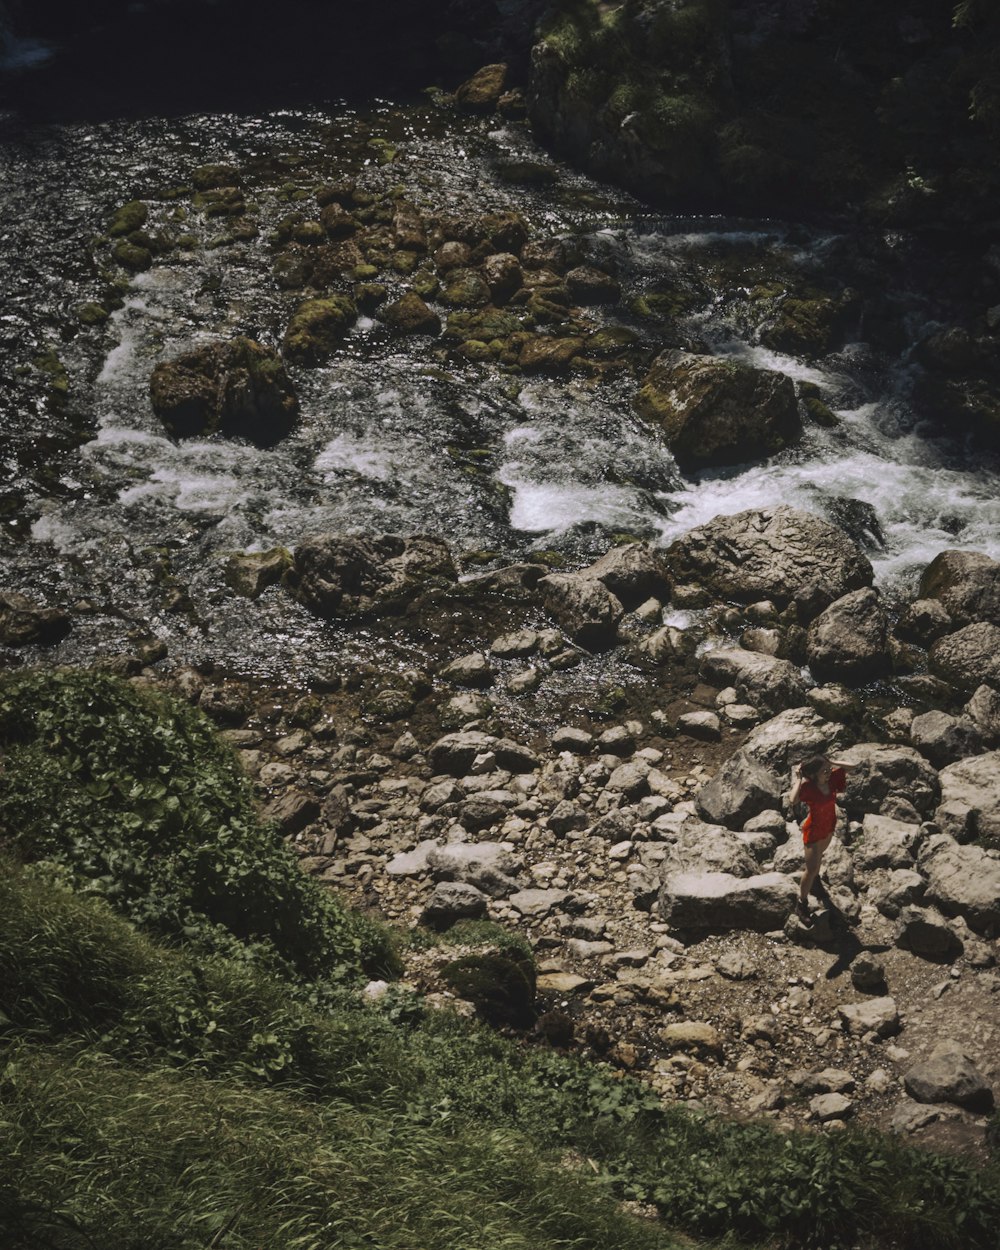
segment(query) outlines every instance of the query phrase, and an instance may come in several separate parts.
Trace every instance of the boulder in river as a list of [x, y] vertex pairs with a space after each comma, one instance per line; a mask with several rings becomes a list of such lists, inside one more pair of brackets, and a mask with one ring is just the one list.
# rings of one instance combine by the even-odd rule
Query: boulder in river
[[658, 357], [644, 381], [635, 403], [639, 413], [663, 428], [668, 446], [682, 468], [740, 463], [772, 455], [799, 437], [801, 426], [794, 386], [789, 377], [724, 359], [671, 350]]
[[624, 611], [621, 601], [597, 577], [587, 576], [585, 569], [582, 573], [564, 574], [552, 574], [539, 580], [536, 587], [542, 596], [546, 609], [573, 640], [585, 647], [599, 649], [613, 644], [616, 638], [617, 625]]
[[282, 580], [301, 603], [320, 616], [334, 618], [398, 610], [418, 591], [430, 583], [451, 582], [458, 578], [449, 548], [441, 540], [427, 536], [402, 537], [387, 535], [372, 537], [354, 537], [325, 534], [305, 541], [294, 551], [293, 564]]
[[204, 435], [219, 432], [232, 437], [245, 437], [259, 446], [272, 446], [289, 433], [299, 412], [298, 400], [278, 353], [244, 336], [229, 341], [209, 344], [155, 366], [149, 382], [152, 407], [171, 435], [178, 438]]
[[719, 516], [679, 537], [667, 550], [665, 560], [676, 582], [702, 584], [722, 597], [748, 603], [769, 599], [780, 608], [794, 602], [802, 619], [811, 620], [830, 604], [850, 592], [873, 584], [873, 568], [864, 553], [842, 530], [815, 515], [783, 506]]
[[321, 364], [331, 356], [346, 336], [357, 317], [357, 309], [353, 301], [345, 295], [332, 295], [325, 298], [306, 300], [295, 311], [284, 335], [282, 350], [286, 359], [297, 364], [309, 366]]
[[63, 609], [39, 607], [28, 597], [16, 592], [0, 592], [0, 644], [7, 646], [16, 646], [37, 644], [44, 645], [54, 644], [66, 636], [71, 626], [70, 616]]

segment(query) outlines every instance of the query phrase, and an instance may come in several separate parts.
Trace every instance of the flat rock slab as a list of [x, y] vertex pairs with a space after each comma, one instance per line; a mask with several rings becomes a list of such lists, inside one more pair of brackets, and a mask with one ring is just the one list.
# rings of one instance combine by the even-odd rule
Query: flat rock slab
[[545, 916], [563, 907], [569, 895], [567, 891], [556, 889], [528, 889], [511, 894], [508, 901], [522, 916], [533, 918]]
[[863, 1036], [868, 1033], [874, 1033], [883, 1038], [892, 1036], [899, 1032], [902, 1027], [894, 998], [886, 996], [871, 999], [858, 1003], [842, 1005], [838, 1009], [839, 1016], [848, 1033], [854, 1036]]
[[568, 995], [581, 994], [590, 990], [594, 983], [592, 979], [588, 979], [569, 972], [552, 972], [540, 974], [536, 980], [536, 989], [540, 992], [551, 992]]
[[740, 878], [727, 873], [668, 873], [664, 876], [659, 899], [660, 916], [675, 928], [722, 932], [738, 929], [768, 932], [782, 927], [793, 908], [797, 897], [797, 887], [789, 877], [775, 872]]
[[709, 1023], [693, 1021], [670, 1024], [659, 1030], [658, 1037], [667, 1049], [674, 1051], [681, 1051], [705, 1054], [722, 1055], [722, 1039], [717, 1030]]

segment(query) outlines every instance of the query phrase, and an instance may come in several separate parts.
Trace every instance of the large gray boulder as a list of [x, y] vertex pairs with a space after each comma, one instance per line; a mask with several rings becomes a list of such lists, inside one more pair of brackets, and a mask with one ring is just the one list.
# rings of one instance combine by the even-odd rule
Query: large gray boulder
[[981, 934], [992, 935], [1000, 933], [1000, 862], [978, 846], [957, 844], [948, 834], [937, 834], [928, 839], [920, 851], [919, 866], [926, 879], [926, 897], [948, 915], [964, 917], [970, 928]]
[[723, 598], [749, 603], [769, 599], [780, 608], [795, 602], [803, 619], [812, 619], [837, 598], [873, 583], [873, 568], [859, 547], [839, 528], [813, 514], [780, 506], [718, 517], [680, 537], [666, 551], [666, 562], [676, 582], [703, 584]]
[[986, 745], [992, 747], [1000, 746], [1000, 692], [989, 685], [982, 684], [975, 690], [965, 707], [964, 712], [974, 723]]
[[765, 707], [776, 712], [786, 708], [801, 706], [805, 701], [805, 687], [798, 668], [788, 661], [736, 647], [725, 647], [706, 652], [701, 660], [699, 673], [707, 683], [720, 687], [734, 686], [740, 699], [752, 705]]
[[939, 600], [957, 626], [977, 622], [989, 622], [1000, 626], [1000, 564], [983, 553], [971, 551], [947, 550], [938, 554], [925, 569], [920, 582], [919, 598]]
[[753, 729], [743, 744], [742, 750], [749, 757], [782, 776], [786, 775], [794, 764], [819, 753], [829, 753], [843, 728], [840, 724], [826, 719], [810, 707], [796, 707], [787, 709]]
[[893, 1036], [902, 1028], [895, 1000], [891, 997], [885, 996], [839, 1006], [838, 1013], [842, 1023], [847, 1032], [853, 1036], [863, 1036], [871, 1032], [882, 1038]]
[[801, 436], [801, 424], [793, 382], [787, 376], [724, 359], [671, 350], [657, 357], [636, 398], [639, 413], [662, 428], [668, 445], [682, 469], [737, 463], [772, 455]]
[[766, 932], [782, 928], [793, 908], [799, 891], [792, 879], [780, 873], [772, 872], [743, 878], [726, 873], [680, 873], [666, 872], [662, 881], [658, 905], [661, 918], [675, 928], [716, 932], [739, 930]]
[[977, 754], [984, 748], [981, 732], [973, 720], [966, 716], [957, 717], [937, 710], [933, 710], [914, 717], [910, 727], [910, 739], [914, 747], [930, 761], [933, 766], [940, 769], [955, 762]]
[[304, 541], [294, 552], [292, 567], [284, 574], [283, 583], [302, 604], [321, 617], [338, 618], [398, 610], [429, 584], [442, 584], [457, 580], [457, 572], [449, 548], [441, 540], [428, 536], [401, 537], [388, 535], [373, 537], [353, 537], [325, 534]]
[[636, 542], [612, 548], [595, 563], [580, 571], [580, 575], [598, 580], [628, 609], [633, 609], [650, 598], [665, 599], [669, 594], [670, 585], [667, 570], [662, 555], [645, 542]]
[[991, 623], [980, 622], [946, 635], [933, 644], [928, 654], [929, 667], [937, 675], [960, 689], [972, 691], [984, 683], [1000, 689], [1000, 627]]
[[668, 813], [657, 822], [657, 831], [664, 840], [667, 853], [662, 863], [664, 872], [679, 873], [726, 873], [736, 877], [746, 878], [757, 874], [759, 868], [754, 858], [737, 834], [722, 826], [707, 823], [688, 815], [676, 820], [678, 813]]
[[862, 819], [866, 813], [880, 813], [891, 796], [904, 799], [923, 815], [929, 815], [937, 803], [940, 791], [936, 771], [911, 747], [865, 743], [837, 753], [840, 761], [852, 766], [843, 802], [850, 819]]
[[426, 857], [427, 868], [435, 880], [460, 882], [474, 886], [490, 897], [497, 898], [506, 896], [520, 888], [516, 878], [523, 865], [502, 844], [494, 842], [471, 843], [451, 843], [431, 848]]
[[867, 811], [863, 819], [861, 837], [851, 844], [851, 852], [857, 867], [867, 871], [878, 869], [907, 869], [913, 867], [917, 846], [920, 836], [920, 827]]
[[949, 1040], [940, 1041], [928, 1058], [914, 1065], [904, 1076], [904, 1085], [910, 1096], [919, 1102], [934, 1104], [946, 1102], [955, 1104], [975, 1113], [989, 1114], [994, 1106], [993, 1090], [957, 1041]]
[[617, 625], [624, 612], [623, 604], [600, 580], [584, 573], [561, 574], [557, 573], [539, 579], [537, 586], [546, 610], [575, 642], [589, 649], [602, 649], [613, 645], [617, 636]]
[[439, 931], [446, 930], [462, 919], [481, 919], [487, 914], [488, 896], [474, 886], [465, 882], [443, 881], [436, 885], [425, 907], [421, 917], [422, 922], [429, 927]]
[[842, 596], [825, 609], [810, 626], [807, 639], [807, 658], [811, 671], [818, 680], [862, 682], [883, 674], [891, 666], [888, 651], [889, 620], [881, 595], [875, 588], [865, 587]]
[[498, 767], [514, 773], [531, 773], [539, 766], [538, 757], [528, 748], [507, 739], [500, 739], [480, 731], [470, 730], [448, 734], [437, 740], [429, 749], [429, 761], [433, 772], [458, 777], [467, 776], [477, 755], [491, 753], [495, 756]]
[[911, 905], [903, 908], [899, 916], [899, 927], [896, 939], [896, 946], [935, 962], [951, 962], [962, 954], [964, 948], [961, 940], [940, 914], [933, 909], [926, 909]]
[[711, 824], [722, 825], [733, 830], [742, 830], [747, 821], [763, 812], [780, 808], [785, 787], [781, 777], [740, 750], [722, 765], [711, 780], [697, 792], [695, 803], [699, 814]]
[[[1000, 750], [961, 760], [941, 770], [939, 777], [941, 789], [940, 822], [946, 830], [961, 838], [974, 838], [995, 846], [1000, 846]], [[964, 826], [962, 830], [948, 828], [958, 819]]]

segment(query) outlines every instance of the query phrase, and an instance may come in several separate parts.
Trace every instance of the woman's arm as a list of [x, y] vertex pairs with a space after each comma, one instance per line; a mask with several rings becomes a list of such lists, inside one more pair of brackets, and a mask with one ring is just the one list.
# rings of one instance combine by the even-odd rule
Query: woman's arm
[[801, 770], [801, 765], [797, 765], [793, 772], [793, 784], [788, 796], [788, 801], [790, 805], [794, 805], [799, 802], [799, 796], [801, 788], [805, 780]]

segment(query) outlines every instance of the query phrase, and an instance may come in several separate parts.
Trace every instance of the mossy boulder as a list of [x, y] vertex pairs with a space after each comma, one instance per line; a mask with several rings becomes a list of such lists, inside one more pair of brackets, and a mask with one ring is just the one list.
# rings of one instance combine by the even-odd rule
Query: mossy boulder
[[327, 298], [308, 300], [301, 304], [293, 315], [283, 339], [282, 351], [286, 359], [294, 363], [309, 366], [321, 364], [337, 350], [357, 318], [357, 309], [353, 300], [344, 295], [334, 295]]
[[52, 645], [62, 640], [71, 629], [70, 616], [62, 609], [39, 606], [22, 594], [11, 591], [0, 594], [0, 644], [12, 647], [28, 645]]
[[277, 353], [243, 336], [227, 342], [211, 344], [155, 366], [150, 379], [150, 395], [154, 411], [174, 437], [180, 438], [219, 432], [231, 437], [244, 437], [261, 447], [272, 446], [289, 432], [298, 414], [298, 399]]
[[800, 436], [801, 427], [794, 385], [789, 377], [728, 360], [671, 350], [656, 359], [635, 401], [639, 413], [663, 429], [669, 447], [682, 468], [687, 469], [754, 461], [780, 450]]
[[540, 335], [528, 339], [521, 348], [518, 361], [521, 368], [527, 373], [560, 374], [567, 372], [573, 359], [581, 353], [584, 347], [584, 339], [576, 336], [565, 337], [545, 336]]
[[116, 263], [133, 272], [139, 272], [149, 269], [152, 264], [152, 254], [150, 250], [144, 247], [138, 246], [124, 239], [123, 239], [116, 243], [112, 251], [112, 258]]
[[408, 291], [399, 299], [385, 306], [379, 316], [386, 324], [402, 333], [436, 335], [441, 331], [441, 321], [437, 314], [414, 291]]
[[330, 238], [339, 239], [353, 235], [358, 229], [358, 221], [339, 201], [330, 201], [322, 209], [320, 215], [320, 221], [324, 230]]
[[459, 106], [472, 112], [490, 112], [495, 110], [505, 87], [508, 71], [507, 64], [499, 63], [484, 66], [458, 87], [455, 93], [455, 101]]
[[226, 562], [224, 575], [227, 584], [239, 594], [249, 598], [257, 598], [266, 588], [279, 582], [284, 574], [292, 566], [292, 555], [286, 548], [277, 547], [267, 551], [237, 554], [230, 557]]
[[523, 327], [522, 319], [513, 312], [499, 310], [493, 307], [488, 307], [478, 311], [461, 311], [449, 313], [444, 332], [445, 339], [461, 342], [471, 340], [486, 342], [506, 338], [521, 331]]
[[108, 229], [108, 234], [114, 238], [126, 236], [135, 230], [142, 228], [148, 219], [148, 207], [142, 200], [133, 200], [122, 205], [115, 211]]
[[458, 268], [449, 271], [445, 280], [445, 287], [441, 296], [443, 302], [452, 306], [467, 307], [481, 307], [490, 303], [490, 288], [480, 273], [474, 269]]
[[833, 350], [843, 342], [845, 335], [858, 319], [860, 312], [860, 297], [853, 290], [846, 290], [836, 297], [787, 298], [781, 302], [774, 322], [761, 335], [761, 342], [774, 350], [798, 356], [819, 357]]
[[215, 163], [198, 166], [191, 174], [191, 183], [196, 191], [207, 191], [219, 188], [239, 187], [241, 183], [239, 172], [232, 166], [221, 163]]

